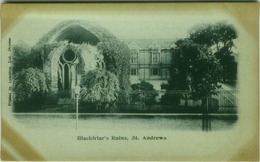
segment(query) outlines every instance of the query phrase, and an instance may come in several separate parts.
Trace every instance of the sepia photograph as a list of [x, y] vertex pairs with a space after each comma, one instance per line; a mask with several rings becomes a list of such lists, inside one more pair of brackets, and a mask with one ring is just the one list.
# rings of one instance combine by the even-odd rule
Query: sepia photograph
[[[27, 145], [17, 147], [9, 138], [3, 140], [2, 146], [17, 153], [9, 157], [10, 152], [2, 155], [8, 160], [115, 160], [131, 161], [150, 160], [164, 161], [185, 160], [255, 160], [258, 156], [258, 141], [255, 135], [258, 131], [258, 93], [249, 99], [247, 86], [257, 89], [258, 62], [257, 48], [258, 42], [258, 34], [253, 37], [251, 33], [258, 33], [258, 24], [250, 15], [257, 17], [257, 3], [233, 4], [211, 4], [195, 3], [196, 9], [189, 3], [173, 4], [174, 3], [156, 5], [151, 3], [145, 4], [104, 4], [99, 4], [27, 4], [3, 4], [2, 37], [2, 64], [7, 66], [2, 72], [2, 116], [6, 116], [5, 122], [17, 132], [20, 139], [27, 143], [33, 155], [26, 157], [18, 150]], [[239, 151], [247, 147], [248, 139], [254, 139], [254, 151], [241, 157]], [[254, 130], [250, 137], [240, 133], [245, 127]], [[243, 18], [238, 11], [252, 9], [253, 13], [246, 13]], [[9, 15], [15, 7], [21, 14]], [[244, 116], [255, 114], [250, 120]], [[247, 23], [251, 23], [251, 28], [245, 27]], [[250, 106], [251, 112], [245, 112]], [[250, 56], [253, 61], [245, 59]], [[191, 9], [186, 12], [186, 7]]]

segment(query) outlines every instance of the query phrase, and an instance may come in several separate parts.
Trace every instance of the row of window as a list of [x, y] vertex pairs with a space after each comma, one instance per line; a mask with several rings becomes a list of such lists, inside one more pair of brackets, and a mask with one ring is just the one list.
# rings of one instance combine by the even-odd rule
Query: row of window
[[[150, 52], [152, 59], [151, 60], [153, 64], [157, 64], [160, 63], [160, 52]], [[138, 52], [132, 52], [131, 55], [131, 63], [133, 64], [137, 64], [138, 62]]]
[[[152, 69], [151, 70], [151, 75], [154, 76], [158, 76], [159, 74], [159, 68], [154, 68]], [[138, 69], [136, 68], [131, 68], [130, 75], [134, 76], [138, 75]]]

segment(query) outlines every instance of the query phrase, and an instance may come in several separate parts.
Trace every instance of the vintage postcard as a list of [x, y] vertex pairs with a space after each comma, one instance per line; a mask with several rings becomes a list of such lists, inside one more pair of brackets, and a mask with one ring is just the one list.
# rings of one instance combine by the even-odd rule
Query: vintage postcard
[[259, 133], [258, 86], [259, 4], [255, 3], [89, 3], [81, 4], [3, 4], [1, 11], [1, 40], [2, 52], [1, 56], [2, 142], [1, 160], [88, 161], [210, 161], [259, 160]]

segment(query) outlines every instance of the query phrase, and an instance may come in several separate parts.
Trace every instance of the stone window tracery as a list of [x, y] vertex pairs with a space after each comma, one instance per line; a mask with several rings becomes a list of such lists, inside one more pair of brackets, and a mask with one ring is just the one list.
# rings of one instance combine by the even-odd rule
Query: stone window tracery
[[81, 74], [84, 73], [84, 65], [82, 64], [80, 64], [80, 60], [77, 54], [70, 49], [68, 49], [62, 54], [60, 56], [58, 70], [58, 78], [59, 76], [58, 83], [58, 88], [61, 90], [70, 90], [75, 86], [78, 84], [78, 79], [77, 74]]

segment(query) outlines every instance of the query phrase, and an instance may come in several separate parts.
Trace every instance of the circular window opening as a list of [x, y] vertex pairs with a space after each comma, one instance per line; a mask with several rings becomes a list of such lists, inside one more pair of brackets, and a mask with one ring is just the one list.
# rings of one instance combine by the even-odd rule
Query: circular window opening
[[64, 55], [64, 60], [67, 61], [72, 61], [76, 59], [76, 54], [71, 50], [69, 50], [65, 52]]

